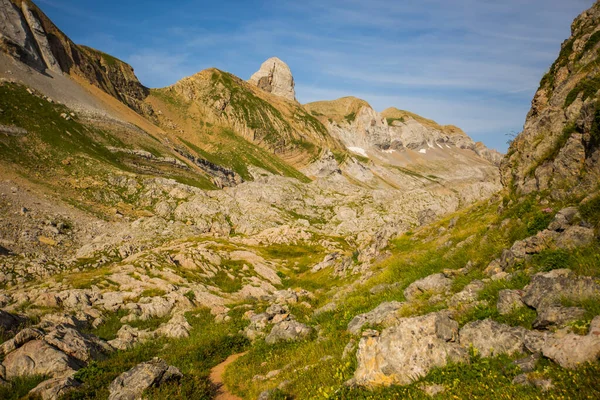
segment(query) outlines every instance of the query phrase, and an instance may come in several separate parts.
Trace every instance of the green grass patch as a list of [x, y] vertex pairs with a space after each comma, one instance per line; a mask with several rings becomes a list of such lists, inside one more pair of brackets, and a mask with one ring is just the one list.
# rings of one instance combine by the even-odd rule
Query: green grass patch
[[11, 380], [8, 384], [4, 385], [0, 385], [0, 398], [6, 400], [18, 400], [26, 398], [32, 400], [39, 398], [37, 397], [27, 396], [28, 392], [37, 386], [37, 385], [48, 378], [41, 376], [31, 376], [29, 377], [18, 377]]

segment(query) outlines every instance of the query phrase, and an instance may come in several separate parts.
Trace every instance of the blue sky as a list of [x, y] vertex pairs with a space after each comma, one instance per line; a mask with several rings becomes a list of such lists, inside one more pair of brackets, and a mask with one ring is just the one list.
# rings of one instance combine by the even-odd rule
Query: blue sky
[[247, 79], [267, 57], [277, 56], [289, 64], [295, 77], [298, 100], [303, 103], [351, 95], [365, 99], [379, 112], [390, 106], [412, 111], [441, 123], [458, 125], [475, 139], [501, 151], [506, 151], [507, 135], [521, 130], [534, 93], [542, 76], [557, 56], [562, 41], [569, 37], [571, 20], [593, 4], [593, 0], [334, 0], [226, 1], [102, 0], [36, 0], [38, 4], [61, 29], [76, 42], [102, 50], [130, 63], [143, 84], [152, 87], [164, 87], [206, 68], [216, 67]]

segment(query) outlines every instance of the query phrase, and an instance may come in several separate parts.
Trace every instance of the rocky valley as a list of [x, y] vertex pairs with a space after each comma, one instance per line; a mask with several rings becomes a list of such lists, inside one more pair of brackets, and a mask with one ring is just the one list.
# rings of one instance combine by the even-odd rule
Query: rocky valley
[[267, 59], [247, 81], [212, 67], [167, 87], [150, 89], [140, 83], [130, 65], [97, 49], [75, 44], [30, 0], [0, 0], [0, 399], [311, 399], [454, 398], [595, 399], [600, 397], [600, 80], [600, 1], [577, 18], [559, 56], [541, 82], [524, 126], [505, 156], [474, 141], [462, 130], [392, 107], [378, 113], [367, 101], [353, 97], [299, 104], [291, 68], [278, 58]]

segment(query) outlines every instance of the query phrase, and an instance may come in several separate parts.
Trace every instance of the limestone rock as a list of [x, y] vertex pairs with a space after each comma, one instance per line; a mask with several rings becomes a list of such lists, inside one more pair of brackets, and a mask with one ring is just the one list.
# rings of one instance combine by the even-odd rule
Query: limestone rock
[[573, 322], [583, 318], [586, 313], [585, 309], [577, 307], [568, 307], [552, 306], [550, 307], [546, 307], [539, 311], [536, 319], [533, 323], [533, 328], [538, 329], [547, 329], [551, 327], [556, 327], [560, 328], [563, 327], [570, 322]]
[[283, 321], [273, 327], [269, 335], [265, 338], [265, 342], [269, 344], [280, 342], [298, 341], [307, 339], [314, 330], [310, 327], [296, 321]]
[[502, 315], [506, 315], [511, 313], [511, 312], [520, 308], [525, 307], [525, 305], [522, 300], [523, 291], [517, 290], [504, 289], [499, 292], [497, 304], [497, 308], [498, 312]]
[[21, 316], [14, 314], [9, 313], [2, 310], [0, 310], [0, 329], [6, 332], [11, 332], [19, 328], [23, 324], [28, 320]]
[[42, 57], [45, 62], [48, 69], [56, 73], [63, 73], [53, 53], [46, 34], [39, 20], [31, 10], [26, 2], [22, 2], [22, 10], [26, 20], [36, 41]]
[[443, 293], [450, 289], [452, 283], [452, 279], [448, 278], [442, 273], [434, 274], [414, 282], [407, 287], [404, 292], [405, 298], [409, 301], [413, 301], [421, 294], [425, 292], [436, 293]]
[[528, 305], [538, 310], [548, 306], [559, 305], [561, 300], [580, 300], [600, 297], [600, 284], [590, 277], [580, 276], [575, 275], [571, 270], [565, 269], [559, 269], [544, 273], [539, 273], [533, 276], [529, 285], [525, 287], [524, 291], [523, 302]]
[[358, 366], [353, 379], [353, 383], [365, 386], [369, 386], [399, 384], [404, 385], [409, 384], [414, 380], [426, 375], [432, 368], [445, 366], [448, 360], [459, 362], [468, 361], [468, 355], [465, 349], [459, 346], [456, 342], [458, 335], [458, 323], [448, 317], [447, 313], [439, 312], [423, 316], [401, 319], [397, 325], [383, 330], [379, 336], [363, 337], [360, 342], [357, 356]]
[[596, 316], [591, 323], [588, 335], [582, 336], [570, 333], [563, 337], [555, 338], [542, 347], [542, 352], [544, 356], [556, 362], [565, 368], [576, 368], [584, 363], [596, 361], [600, 356], [600, 316]]
[[44, 337], [45, 342], [61, 350], [68, 355], [76, 359], [86, 363], [94, 359], [98, 359], [101, 355], [106, 354], [112, 351], [112, 347], [105, 342], [92, 335], [84, 335], [72, 327], [67, 325], [59, 325]]
[[292, 101], [296, 101], [294, 88], [295, 84], [291, 71], [288, 65], [283, 62], [279, 58], [273, 57], [264, 62], [256, 73], [248, 81], [265, 91]]
[[180, 371], [176, 368], [167, 364], [164, 360], [157, 358], [151, 360], [140, 364], [118, 376], [110, 385], [109, 390], [109, 400], [137, 400], [142, 398], [142, 393], [147, 389], [151, 387], [157, 387], [164, 383], [171, 381], [178, 380], [183, 377]]
[[402, 302], [391, 301], [393, 302], [385, 302], [381, 304], [374, 309], [367, 313], [358, 315], [352, 319], [348, 325], [348, 331], [353, 334], [359, 334], [363, 326], [370, 324], [382, 324], [387, 321], [390, 322], [398, 320], [395, 316], [396, 312], [405, 304]]
[[541, 351], [541, 347], [549, 340], [549, 335], [534, 331], [530, 331], [521, 327], [514, 327], [498, 323], [490, 319], [479, 321], [474, 321], [466, 324], [460, 331], [460, 344], [466, 348], [472, 347], [478, 351], [483, 357], [489, 357], [494, 355], [505, 354], [521, 353], [527, 350], [535, 353]]
[[57, 400], [74, 388], [81, 385], [78, 381], [72, 377], [65, 377], [63, 378], [57, 378], [46, 380], [42, 382], [29, 392], [30, 395], [41, 397], [44, 400]]
[[3, 362], [6, 372], [6, 378], [11, 379], [15, 377], [39, 375], [51, 376], [55, 378], [69, 376], [83, 365], [78, 361], [40, 339], [28, 342], [24, 345], [6, 356]]

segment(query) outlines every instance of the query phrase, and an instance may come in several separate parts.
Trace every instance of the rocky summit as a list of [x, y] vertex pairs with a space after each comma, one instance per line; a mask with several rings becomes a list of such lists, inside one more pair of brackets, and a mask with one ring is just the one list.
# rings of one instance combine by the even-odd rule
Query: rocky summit
[[521, 134], [514, 139], [506, 156], [475, 142], [462, 130], [393, 106], [378, 112], [367, 101], [353, 97], [299, 104], [291, 69], [278, 58], [269, 58], [248, 81], [212, 67], [163, 88], [150, 89], [141, 84], [130, 65], [102, 51], [73, 43], [31, 0], [0, 0], [0, 398], [85, 399], [230, 399], [541, 398], [600, 398], [600, 272], [599, 101], [600, 1], [577, 18], [556, 62], [542, 79]]

